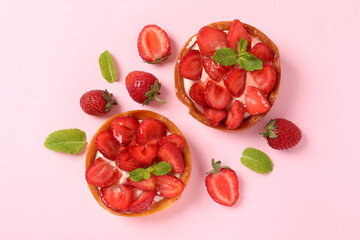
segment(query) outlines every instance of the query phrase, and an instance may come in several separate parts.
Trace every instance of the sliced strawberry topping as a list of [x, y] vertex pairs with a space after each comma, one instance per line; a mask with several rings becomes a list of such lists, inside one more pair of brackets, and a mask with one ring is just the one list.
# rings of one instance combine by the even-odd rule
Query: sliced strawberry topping
[[199, 81], [197, 82], [195, 82], [191, 87], [189, 93], [190, 97], [198, 104], [202, 106], [207, 106], [207, 103], [205, 99], [205, 84]]
[[222, 48], [226, 47], [226, 37], [227, 37], [226, 33], [221, 30], [206, 26], [202, 28], [198, 31], [197, 37], [197, 41], [199, 48], [201, 52], [204, 56], [210, 52]]
[[245, 96], [245, 107], [247, 112], [252, 115], [259, 114], [267, 111], [270, 109], [270, 105], [268, 101], [261, 91], [258, 88], [250, 86], [246, 89]]
[[232, 48], [237, 52], [238, 52], [238, 41], [243, 38], [248, 41], [247, 50], [250, 50], [251, 46], [251, 37], [246, 30], [246, 29], [242, 23], [238, 20], [236, 19], [231, 23], [227, 37], [227, 45]]
[[239, 127], [243, 120], [245, 112], [245, 109], [243, 105], [240, 101], [236, 100], [235, 100], [229, 110], [227, 117], [225, 121], [225, 125], [230, 129], [235, 129]]
[[120, 147], [120, 145], [117, 140], [113, 137], [111, 130], [104, 130], [96, 135], [95, 142], [96, 147], [99, 152], [106, 158], [111, 160], [115, 160], [115, 159]]
[[136, 136], [137, 142], [142, 143], [156, 143], [156, 141], [163, 137], [167, 134], [167, 131], [163, 123], [158, 120], [151, 118], [146, 118], [141, 122], [136, 131]]
[[222, 109], [226, 107], [231, 97], [231, 95], [229, 91], [225, 88], [213, 81], [209, 81], [206, 86], [205, 91], [205, 98], [208, 105], [214, 108], [218, 109]]
[[185, 54], [182, 58], [179, 64], [179, 71], [182, 77], [192, 80], [198, 80], [201, 78], [202, 72], [203, 59], [201, 54], [200, 51], [196, 50], [191, 50]]
[[182, 173], [184, 169], [184, 161], [182, 156], [181, 149], [175, 144], [171, 142], [167, 142], [159, 148], [158, 155], [158, 160], [160, 161], [164, 161], [170, 163], [172, 166], [172, 173]]
[[218, 82], [222, 80], [224, 75], [234, 66], [225, 66], [221, 65], [213, 60], [212, 57], [215, 52], [216, 51], [211, 51], [213, 52], [210, 52], [204, 57], [203, 64], [204, 69], [211, 79], [212, 79]]
[[121, 175], [119, 171], [114, 167], [111, 165], [109, 161], [103, 159], [103, 158], [99, 157], [92, 163], [91, 164], [86, 171], [85, 177], [88, 183], [94, 186], [102, 187], [106, 187], [115, 183], [118, 182]]
[[105, 204], [108, 207], [113, 210], [118, 211], [126, 211], [129, 207], [133, 199], [133, 188], [129, 186], [118, 184], [104, 188], [100, 188], [100, 195], [102, 200]]
[[129, 151], [129, 149], [122, 149], [118, 154], [116, 158], [116, 165], [121, 169], [129, 172], [141, 167], [142, 167], [140, 164], [133, 159]]
[[183, 148], [184, 144], [184, 138], [183, 140], [182, 136], [176, 134], [172, 134], [164, 137], [157, 142], [158, 146], [160, 147], [166, 143], [169, 142], [171, 142], [175, 144], [181, 149]]
[[133, 181], [129, 178], [127, 178], [127, 182], [132, 186], [139, 189], [146, 191], [154, 190], [155, 189], [156, 181], [156, 177], [154, 175], [150, 175], [152, 176], [148, 179], [144, 179], [138, 182], [135, 182]]
[[246, 70], [245, 70], [241, 68], [232, 68], [224, 77], [224, 83], [226, 87], [230, 92], [233, 96], [238, 97], [242, 94], [245, 88], [246, 80]]
[[129, 211], [135, 213], [139, 213], [144, 211], [150, 208], [151, 205], [156, 194], [155, 190], [151, 191], [145, 191], [140, 194], [131, 204], [129, 208]]
[[206, 108], [204, 112], [204, 114], [205, 118], [209, 121], [211, 125], [215, 126], [219, 125], [220, 122], [226, 117], [227, 113], [228, 112], [224, 109], [218, 109], [210, 108]]
[[138, 127], [139, 123], [137, 119], [133, 117], [125, 116], [127, 117], [119, 117], [114, 120], [111, 125], [111, 130], [114, 137], [121, 145], [125, 145], [132, 141], [133, 140], [135, 135], [136, 129]]
[[264, 43], [258, 43], [252, 47], [249, 52], [258, 58], [264, 63], [267, 62], [272, 62], [274, 58], [274, 55], [272, 50]]
[[184, 186], [183, 182], [174, 176], [172, 175], [166, 175], [162, 176], [157, 176], [156, 179], [156, 191], [157, 195], [164, 197], [171, 198], [175, 197], [183, 191], [184, 187]]
[[265, 94], [269, 93], [273, 88], [275, 84], [276, 80], [276, 72], [274, 67], [270, 64], [263, 64], [263, 69], [259, 70], [256, 70], [250, 73], [258, 88]]
[[145, 164], [149, 164], [154, 160], [157, 155], [158, 151], [158, 148], [156, 144], [152, 144], [146, 145], [142, 144], [139, 144], [129, 147], [129, 151], [134, 160], [139, 163], [145, 165]]

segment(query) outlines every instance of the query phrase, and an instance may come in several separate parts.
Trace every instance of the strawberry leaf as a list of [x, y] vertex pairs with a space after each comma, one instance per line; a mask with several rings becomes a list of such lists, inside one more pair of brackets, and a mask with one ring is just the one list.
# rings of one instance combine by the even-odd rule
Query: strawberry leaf
[[59, 130], [52, 133], [47, 137], [44, 143], [44, 146], [50, 150], [74, 154], [80, 153], [83, 149], [86, 143], [86, 133], [79, 129], [62, 129], [64, 130]]
[[243, 152], [243, 157], [242, 155], [241, 160], [242, 164], [251, 170], [261, 174], [270, 173], [273, 169], [273, 164], [269, 157], [263, 152], [254, 148], [246, 148]]
[[109, 52], [106, 50], [100, 55], [99, 60], [100, 68], [102, 76], [110, 83], [113, 83], [116, 79], [116, 75], [114, 66], [112, 58]]

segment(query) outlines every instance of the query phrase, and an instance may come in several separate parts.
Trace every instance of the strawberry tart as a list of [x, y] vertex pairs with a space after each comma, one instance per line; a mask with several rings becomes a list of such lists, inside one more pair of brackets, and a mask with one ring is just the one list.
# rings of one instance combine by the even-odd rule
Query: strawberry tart
[[158, 212], [168, 207], [178, 200], [189, 180], [192, 165], [191, 156], [186, 140], [178, 128], [169, 120], [163, 116], [152, 111], [136, 110], [118, 114], [105, 122], [94, 136], [89, 145], [86, 157], [86, 171], [85, 175], [90, 191], [98, 203], [105, 209], [113, 214], [130, 217], [144, 216]]
[[208, 126], [222, 130], [243, 130], [252, 126], [265, 116], [275, 102], [279, 90], [281, 74], [279, 51], [275, 44], [263, 33], [257, 29], [236, 19], [232, 22], [226, 21], [213, 23], [202, 28], [189, 39], [179, 54], [175, 68], [175, 80], [176, 94], [179, 100], [189, 108], [189, 112], [195, 119]]

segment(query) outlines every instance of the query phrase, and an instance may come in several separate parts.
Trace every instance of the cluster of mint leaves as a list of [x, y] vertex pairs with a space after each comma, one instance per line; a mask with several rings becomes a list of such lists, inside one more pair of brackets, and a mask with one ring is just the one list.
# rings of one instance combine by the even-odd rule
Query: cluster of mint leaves
[[145, 179], [145, 180], [150, 178], [152, 174], [156, 176], [166, 175], [166, 174], [170, 173], [172, 169], [172, 165], [170, 163], [163, 161], [161, 161], [155, 165], [147, 168], [138, 168], [134, 170], [129, 173], [129, 177], [132, 181], [137, 182], [138, 182]]

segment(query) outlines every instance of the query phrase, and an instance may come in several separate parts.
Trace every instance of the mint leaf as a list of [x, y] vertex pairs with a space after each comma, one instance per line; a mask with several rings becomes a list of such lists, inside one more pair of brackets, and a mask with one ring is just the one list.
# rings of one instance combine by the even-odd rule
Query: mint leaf
[[242, 155], [241, 160], [242, 164], [251, 170], [261, 174], [264, 174], [272, 171], [273, 170], [273, 166], [272, 162], [268, 156], [263, 152], [254, 148], [246, 148], [243, 152], [243, 157]]
[[164, 162], [160, 162], [153, 167], [152, 173], [157, 176], [164, 175], [168, 174], [172, 169], [172, 165], [170, 163], [163, 161]]
[[212, 57], [213, 60], [218, 63], [224, 66], [228, 66], [236, 64], [237, 55], [234, 49], [230, 48], [220, 48], [222, 49], [217, 50]]
[[263, 68], [263, 64], [262, 61], [250, 53], [249, 52], [245, 52], [245, 53], [240, 54], [238, 58], [238, 62], [241, 67], [246, 70], [249, 71], [259, 70]]
[[74, 154], [80, 153], [83, 149], [86, 143], [86, 133], [79, 129], [62, 129], [64, 130], [59, 130], [52, 133], [45, 139], [44, 146], [50, 150]]
[[135, 182], [138, 182], [142, 180], [150, 178], [150, 173], [147, 169], [141, 168], [137, 168], [139, 169], [136, 169], [130, 172], [129, 175], [130, 179]]
[[132, 171], [129, 174], [130, 179], [135, 182], [138, 182], [145, 179], [149, 179], [151, 177], [151, 173], [157, 176], [164, 175], [168, 174], [172, 169], [172, 165], [170, 163], [164, 162], [160, 162], [153, 166], [151, 166], [145, 169], [143, 168], [139, 168]]
[[106, 50], [100, 55], [99, 60], [100, 68], [102, 75], [109, 83], [113, 83], [116, 79], [116, 75], [114, 66], [112, 58], [109, 52]]
[[238, 52], [239, 54], [244, 53], [246, 52], [248, 43], [246, 39], [243, 38], [239, 40], [238, 47]]

